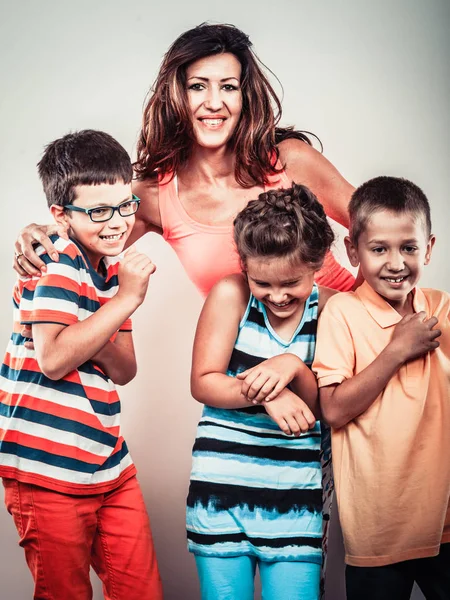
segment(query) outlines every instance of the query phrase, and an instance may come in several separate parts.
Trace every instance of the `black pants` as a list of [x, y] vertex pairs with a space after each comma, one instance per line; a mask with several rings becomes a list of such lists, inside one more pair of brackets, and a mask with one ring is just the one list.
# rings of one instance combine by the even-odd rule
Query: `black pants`
[[441, 546], [440, 554], [435, 557], [411, 560], [380, 567], [357, 567], [346, 565], [346, 580], [347, 600], [409, 600], [414, 583], [416, 582], [427, 600], [450, 600], [450, 543]]

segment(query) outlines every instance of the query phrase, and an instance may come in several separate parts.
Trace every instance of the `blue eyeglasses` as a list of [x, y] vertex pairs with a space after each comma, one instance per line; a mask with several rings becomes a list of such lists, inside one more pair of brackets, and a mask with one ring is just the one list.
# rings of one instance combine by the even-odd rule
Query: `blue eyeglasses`
[[64, 207], [63, 209], [78, 212], [82, 212], [88, 215], [93, 222], [104, 222], [111, 219], [117, 210], [122, 217], [127, 217], [136, 213], [140, 204], [140, 199], [133, 194], [131, 200], [128, 200], [116, 206], [104, 206], [87, 209], [69, 204]]

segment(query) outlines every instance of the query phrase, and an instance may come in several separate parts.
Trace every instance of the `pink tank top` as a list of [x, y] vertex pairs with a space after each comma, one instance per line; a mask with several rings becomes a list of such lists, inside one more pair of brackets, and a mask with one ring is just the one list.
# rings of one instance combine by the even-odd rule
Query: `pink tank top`
[[[175, 251], [188, 276], [202, 295], [206, 296], [215, 283], [227, 275], [241, 271], [240, 261], [233, 241], [233, 225], [207, 225], [196, 222], [189, 216], [180, 201], [177, 193], [176, 180], [166, 177], [159, 185], [159, 204], [164, 238]], [[338, 263], [332, 253], [328, 252], [321, 270], [317, 272], [315, 279], [317, 283], [341, 291], [347, 291], [351, 289], [354, 281], [352, 274]], [[264, 189], [287, 188], [292, 185], [286, 174], [283, 172], [273, 178], [272, 182]]]

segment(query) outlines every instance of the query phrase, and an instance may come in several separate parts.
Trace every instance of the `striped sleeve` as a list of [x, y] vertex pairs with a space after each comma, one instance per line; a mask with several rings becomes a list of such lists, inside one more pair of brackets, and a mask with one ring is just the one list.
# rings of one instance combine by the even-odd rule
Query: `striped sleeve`
[[68, 253], [60, 253], [59, 262], [55, 262], [46, 254], [41, 255], [41, 259], [46, 263], [47, 271], [40, 278], [33, 277], [22, 281], [22, 295], [20, 305], [20, 320], [22, 324], [47, 323], [55, 323], [65, 325], [75, 324], [78, 320], [79, 309], [87, 305], [91, 302], [89, 290], [86, 285], [82, 285], [77, 257]]
[[120, 332], [132, 332], [132, 319], [130, 318], [126, 320], [119, 329]]

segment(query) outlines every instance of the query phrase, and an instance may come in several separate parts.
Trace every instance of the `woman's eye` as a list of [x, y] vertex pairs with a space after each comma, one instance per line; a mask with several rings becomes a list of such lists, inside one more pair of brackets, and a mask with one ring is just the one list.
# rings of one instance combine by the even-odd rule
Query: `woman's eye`
[[190, 90], [196, 91], [200, 91], [200, 90], [204, 89], [204, 88], [203, 84], [197, 83], [193, 83], [195, 84], [191, 84], [188, 88]]
[[222, 86], [222, 89], [226, 91], [237, 91], [238, 89], [238, 87], [231, 84], [226, 84]]

